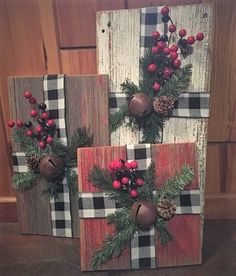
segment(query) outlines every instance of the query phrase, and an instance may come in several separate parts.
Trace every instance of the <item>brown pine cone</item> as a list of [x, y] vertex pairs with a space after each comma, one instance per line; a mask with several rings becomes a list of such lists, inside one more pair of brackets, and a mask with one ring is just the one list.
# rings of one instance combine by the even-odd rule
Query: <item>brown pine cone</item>
[[168, 96], [160, 96], [160, 97], [154, 100], [153, 103], [153, 107], [156, 112], [161, 114], [165, 114], [169, 111], [174, 108], [174, 104], [175, 100], [172, 97]]
[[174, 215], [176, 211], [176, 206], [174, 202], [167, 199], [163, 199], [162, 201], [157, 204], [157, 212], [159, 216], [167, 220], [174, 216]]
[[26, 164], [29, 169], [33, 171], [38, 171], [39, 169], [40, 157], [36, 154], [30, 154], [26, 156]]

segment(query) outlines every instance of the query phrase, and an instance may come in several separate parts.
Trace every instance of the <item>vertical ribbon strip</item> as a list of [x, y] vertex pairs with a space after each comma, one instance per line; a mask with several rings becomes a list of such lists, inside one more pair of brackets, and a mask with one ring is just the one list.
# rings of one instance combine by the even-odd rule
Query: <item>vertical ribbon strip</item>
[[[64, 75], [48, 75], [43, 77], [43, 86], [45, 102], [47, 106], [49, 113], [50, 118], [54, 119], [57, 126], [58, 137], [65, 143], [67, 142], [66, 132], [65, 113], [65, 105], [64, 82]], [[69, 189], [67, 185], [67, 181], [65, 177], [62, 183], [58, 187], [58, 199], [51, 198], [50, 201], [51, 208], [52, 230], [53, 236], [68, 237], [72, 237], [71, 221], [70, 204], [70, 200]]]

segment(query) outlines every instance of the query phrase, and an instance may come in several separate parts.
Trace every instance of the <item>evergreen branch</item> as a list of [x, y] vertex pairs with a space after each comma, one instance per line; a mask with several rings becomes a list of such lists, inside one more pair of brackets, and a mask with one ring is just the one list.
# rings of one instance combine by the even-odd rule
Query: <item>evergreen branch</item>
[[111, 133], [115, 131], [124, 123], [126, 114], [127, 114], [128, 110], [127, 104], [125, 104], [121, 106], [118, 111], [117, 110], [114, 114], [110, 114], [109, 120], [110, 128], [110, 133]]
[[107, 223], [110, 224], [116, 224], [116, 228], [118, 232], [125, 228], [129, 226], [132, 222], [130, 211], [130, 208], [126, 208], [122, 207], [124, 208], [119, 208], [119, 209], [114, 212], [116, 213], [110, 214], [107, 217]]
[[161, 136], [163, 127], [164, 127], [164, 122], [163, 118], [159, 116], [156, 112], [152, 112], [150, 116], [146, 119], [146, 121], [143, 126], [143, 136], [142, 143], [150, 143], [154, 144], [156, 143], [160, 143]]
[[125, 247], [129, 244], [136, 230], [137, 229], [135, 224], [131, 221], [130, 222], [126, 228], [122, 229], [117, 233], [111, 236], [107, 237], [101, 248], [102, 249], [97, 250], [93, 256], [91, 264], [92, 268], [95, 270], [101, 265], [114, 257], [118, 257], [122, 252]]
[[64, 158], [66, 157], [67, 153], [67, 149], [66, 145], [59, 139], [60, 138], [54, 137], [54, 140], [49, 149], [50, 153], [55, 154]]
[[148, 200], [152, 200], [153, 196], [154, 185], [155, 179], [155, 164], [156, 163], [152, 162], [146, 171], [144, 175], [144, 184], [143, 186], [139, 188], [139, 198], [142, 199]]
[[158, 217], [156, 222], [155, 226], [159, 232], [159, 235], [160, 241], [163, 246], [167, 245], [167, 243], [171, 240], [173, 240], [173, 238], [169, 231], [168, 232], [167, 225], [167, 221], [166, 221], [162, 218]]
[[13, 188], [17, 191], [24, 191], [31, 188], [36, 184], [36, 180], [39, 176], [39, 174], [28, 171], [29, 172], [17, 173], [12, 177], [12, 182]]
[[126, 79], [125, 82], [124, 81], [121, 85], [121, 90], [126, 93], [127, 96], [129, 97], [134, 96], [132, 95], [138, 92], [140, 92], [139, 87], [137, 86], [132, 82], [128, 79]]
[[180, 194], [186, 186], [188, 184], [192, 181], [194, 176], [194, 172], [192, 168], [184, 165], [182, 168], [181, 173], [176, 173], [176, 175], [172, 178], [166, 181], [166, 182], [163, 187], [159, 190], [157, 194], [154, 198], [154, 202], [157, 203], [163, 198], [171, 199], [174, 198]]
[[68, 158], [76, 161], [77, 159], [77, 148], [88, 147], [92, 146], [94, 141], [94, 135], [90, 135], [88, 130], [84, 127], [82, 128], [77, 128], [72, 135], [72, 136], [69, 141], [68, 146]]
[[182, 68], [176, 71], [165, 84], [160, 90], [160, 91], [158, 94], [158, 96], [164, 96], [162, 95], [170, 96], [175, 99], [177, 99], [182, 91], [186, 90], [188, 87], [191, 80], [192, 72], [192, 66], [190, 63]]
[[100, 169], [99, 167], [95, 166], [90, 172], [89, 174], [88, 181], [92, 183], [95, 186], [99, 188], [105, 192], [110, 198], [115, 200], [119, 206], [130, 208], [135, 201], [135, 199], [131, 198], [129, 194], [125, 191], [123, 191], [117, 190], [113, 188], [112, 184], [114, 180], [111, 173], [108, 169]]
[[14, 141], [20, 145], [22, 151], [23, 151], [27, 154], [35, 153], [36, 154], [40, 154], [41, 152], [40, 148], [37, 145], [34, 139], [25, 135], [26, 128], [24, 127], [20, 128], [17, 128], [13, 130], [13, 135], [12, 133], [13, 139]]
[[78, 176], [76, 171], [71, 168], [67, 167], [66, 167], [65, 171], [65, 175], [67, 179], [67, 185], [69, 189], [72, 193], [77, 194], [78, 190]]

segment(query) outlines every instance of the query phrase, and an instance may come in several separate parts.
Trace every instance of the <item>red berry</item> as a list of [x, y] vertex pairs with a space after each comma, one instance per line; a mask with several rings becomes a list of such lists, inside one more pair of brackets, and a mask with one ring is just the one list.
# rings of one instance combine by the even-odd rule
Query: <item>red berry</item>
[[36, 99], [33, 97], [32, 96], [29, 100], [30, 105], [31, 104], [35, 104], [36, 103]]
[[169, 31], [172, 33], [176, 31], [176, 25], [172, 24], [170, 25], [169, 26]]
[[179, 32], [179, 36], [182, 37], [184, 37], [187, 33], [188, 32], [184, 29], [181, 29]]
[[161, 10], [161, 14], [164, 15], [168, 15], [169, 14], [169, 10], [168, 6], [164, 6]]
[[160, 49], [158, 47], [154, 46], [154, 48], [153, 46], [151, 50], [153, 54], [158, 54]]
[[161, 86], [160, 83], [156, 82], [153, 84], [153, 88], [155, 91], [159, 91]]
[[30, 128], [29, 130], [28, 130], [25, 132], [26, 136], [31, 137], [32, 137], [34, 133], [33, 132]]
[[159, 41], [156, 46], [160, 49], [164, 49], [166, 47], [166, 43], [163, 41]]
[[136, 189], [132, 189], [130, 192], [130, 196], [134, 198], [138, 196], [138, 191]]
[[141, 178], [137, 178], [136, 181], [137, 186], [140, 186], [138, 187], [143, 186], [144, 182], [145, 181]]
[[42, 127], [43, 126], [39, 125], [35, 128], [35, 130], [37, 133], [41, 133], [42, 129]]
[[32, 93], [30, 91], [26, 90], [23, 94], [23, 95], [26, 99], [30, 99], [32, 97]]
[[169, 55], [171, 53], [171, 49], [167, 47], [163, 49], [163, 53], [166, 55]]
[[178, 58], [178, 53], [176, 52], [172, 52], [170, 55], [170, 57], [172, 61]]
[[138, 162], [135, 160], [134, 160], [130, 162], [130, 168], [132, 169], [136, 169], [138, 166]]
[[191, 45], [195, 43], [195, 37], [193, 36], [189, 36], [187, 39], [187, 44]]
[[49, 113], [48, 112], [44, 112], [41, 114], [41, 118], [44, 119], [48, 119], [49, 115]]
[[36, 109], [32, 109], [30, 112], [30, 116], [32, 117], [36, 117], [38, 115], [38, 111]]
[[54, 120], [50, 119], [47, 121], [47, 125], [50, 126], [54, 126], [55, 124]]
[[160, 33], [158, 31], [154, 31], [153, 33], [152, 31], [152, 37], [156, 39], [158, 39], [160, 37]]
[[52, 136], [48, 136], [46, 141], [47, 141], [48, 144], [51, 144], [53, 141], [54, 140]]
[[13, 128], [15, 126], [15, 122], [13, 120], [9, 120], [7, 123], [8, 127]]
[[120, 170], [123, 166], [123, 164], [119, 161], [121, 160], [117, 160], [113, 161], [114, 170]]
[[157, 68], [156, 64], [149, 64], [148, 67], [148, 71], [152, 73], [156, 72]]
[[181, 65], [181, 60], [179, 59], [175, 59], [173, 63], [174, 66], [177, 70]]
[[177, 52], [178, 50], [178, 46], [175, 44], [173, 44], [170, 48], [171, 52]]
[[46, 147], [46, 143], [43, 141], [39, 141], [38, 146], [40, 147], [38, 148], [45, 149]]
[[23, 126], [24, 125], [24, 121], [20, 119], [16, 121], [17, 128], [18, 126], [19, 128]]
[[122, 177], [121, 182], [121, 183], [125, 185], [129, 184], [129, 178], [127, 177]]
[[169, 77], [171, 74], [172, 73], [170, 69], [169, 68], [165, 68], [167, 69], [164, 69], [163, 73], [165, 77]]
[[196, 40], [198, 41], [202, 41], [204, 38], [204, 34], [201, 32], [199, 32], [196, 36]]
[[128, 170], [129, 169], [131, 168], [130, 165], [130, 164], [131, 163], [127, 162], [126, 161], [125, 166]]
[[112, 188], [119, 189], [121, 188], [121, 184], [120, 181], [116, 180], [115, 180], [112, 185], [114, 187]]

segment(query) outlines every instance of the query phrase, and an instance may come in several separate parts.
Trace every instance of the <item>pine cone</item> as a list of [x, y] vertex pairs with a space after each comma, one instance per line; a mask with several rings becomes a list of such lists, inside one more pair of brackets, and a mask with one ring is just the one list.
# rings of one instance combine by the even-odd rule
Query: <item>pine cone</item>
[[29, 169], [33, 171], [38, 171], [39, 168], [40, 158], [37, 154], [30, 154], [26, 156], [26, 164]]
[[162, 201], [157, 204], [157, 211], [159, 216], [165, 219], [169, 219], [174, 216], [176, 210], [176, 206], [173, 201], [171, 201], [167, 199], [163, 199]]
[[154, 99], [153, 106], [154, 110], [159, 113], [161, 114], [165, 114], [169, 112], [168, 111], [174, 108], [174, 104], [175, 100], [171, 97], [167, 96], [160, 96], [160, 97], [155, 100]]

